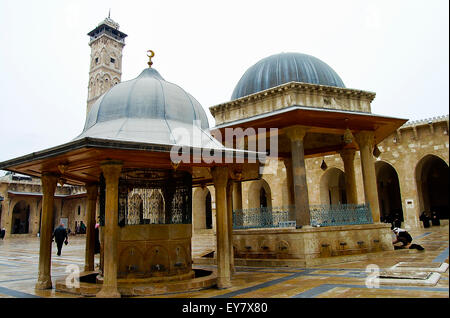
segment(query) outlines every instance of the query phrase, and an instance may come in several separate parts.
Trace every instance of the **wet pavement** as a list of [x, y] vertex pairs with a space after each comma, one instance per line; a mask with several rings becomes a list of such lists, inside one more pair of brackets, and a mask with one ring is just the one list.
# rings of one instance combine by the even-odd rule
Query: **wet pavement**
[[[237, 267], [232, 279], [232, 286], [227, 289], [208, 288], [204, 290], [154, 296], [154, 298], [317, 298], [449, 298], [448, 268], [442, 273], [442, 263], [448, 263], [449, 246], [448, 225], [410, 231], [416, 243], [424, 247], [425, 251], [409, 250], [399, 250], [369, 254], [367, 259], [307, 268], [287, 268]], [[53, 290], [38, 291], [34, 289], [37, 278], [39, 254], [39, 237], [16, 237], [18, 236], [0, 241], [0, 297], [19, 298], [41, 297], [48, 298], [78, 297], [74, 295], [62, 293]], [[82, 270], [84, 266], [85, 237], [81, 236], [71, 236], [69, 244], [63, 247], [62, 255], [57, 257], [55, 243], [52, 248], [52, 280], [67, 277], [68, 265], [77, 265]], [[389, 270], [394, 266], [402, 271], [396, 273], [396, 282], [385, 279], [381, 282], [374, 276], [374, 270]], [[426, 284], [425, 278], [429, 276], [435, 271], [440, 275], [436, 283]], [[202, 253], [202, 245], [193, 242], [193, 254], [198, 255]], [[194, 265], [195, 268], [211, 270], [216, 268], [212, 265]], [[421, 275], [425, 272], [430, 275]]]

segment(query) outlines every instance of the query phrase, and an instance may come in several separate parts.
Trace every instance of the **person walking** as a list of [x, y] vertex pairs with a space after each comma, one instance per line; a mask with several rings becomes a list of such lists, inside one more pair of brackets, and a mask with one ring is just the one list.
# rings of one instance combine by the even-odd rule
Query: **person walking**
[[65, 224], [61, 223], [58, 228], [55, 229], [53, 234], [52, 236], [52, 240], [54, 239], [57, 245], [57, 255], [60, 256], [61, 256], [61, 252], [63, 244], [66, 243], [67, 245], [68, 241], [68, 237], [66, 229], [65, 230], [64, 225]]

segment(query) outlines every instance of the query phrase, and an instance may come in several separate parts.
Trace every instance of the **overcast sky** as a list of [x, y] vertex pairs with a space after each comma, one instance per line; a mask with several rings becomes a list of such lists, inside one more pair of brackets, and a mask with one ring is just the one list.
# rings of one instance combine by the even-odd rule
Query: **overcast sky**
[[192, 95], [207, 109], [211, 106], [229, 101], [234, 87], [247, 68], [266, 56], [282, 52], [299, 52], [312, 55], [324, 61], [338, 73], [347, 87], [371, 91], [377, 94], [372, 106], [372, 113], [415, 120], [448, 114], [449, 94], [449, 15], [448, 0], [411, 1], [390, 0], [290, 1], [281, 0], [173, 1], [167, 0], [125, 1], [121, 0], [93, 1], [41, 1], [0, 0], [0, 138], [0, 162], [65, 143], [76, 137], [84, 128], [90, 55], [89, 38], [86, 34], [93, 29], [111, 12], [111, 18], [120, 24], [120, 30], [128, 35], [123, 53], [122, 81], [134, 78], [147, 66], [146, 50], [151, 49], [156, 53], [153, 66], [168, 81], [179, 85]]

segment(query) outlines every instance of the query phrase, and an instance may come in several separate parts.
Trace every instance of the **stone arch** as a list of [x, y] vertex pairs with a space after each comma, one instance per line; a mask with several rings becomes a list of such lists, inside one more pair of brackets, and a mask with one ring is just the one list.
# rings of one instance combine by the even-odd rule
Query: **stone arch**
[[113, 86], [119, 83], [120, 83], [120, 79], [118, 77], [114, 77], [112, 80], [112, 84]]
[[449, 219], [449, 200], [448, 196], [449, 186], [449, 178], [448, 163], [437, 155], [427, 154], [417, 164], [415, 170], [415, 175], [419, 205], [419, 213], [426, 211], [427, 213], [436, 212], [441, 219]]
[[377, 161], [375, 165], [377, 184], [378, 195], [381, 221], [385, 221], [389, 224], [397, 218], [403, 222], [404, 218], [399, 180], [397, 171], [392, 165], [384, 161]]
[[92, 97], [94, 95], [95, 91], [95, 82], [94, 77], [90, 77], [89, 82], [89, 87], [88, 85], [89, 93], [89, 97]]
[[207, 187], [202, 188], [198, 188], [194, 189], [193, 198], [194, 225], [194, 229], [212, 229], [213, 225], [212, 218], [212, 198], [211, 193]]
[[101, 62], [104, 64], [108, 65], [108, 60], [107, 60], [109, 56], [109, 55], [106, 49], [103, 47], [100, 52]]
[[[262, 179], [255, 181], [251, 181], [248, 191], [248, 208], [260, 208], [262, 207], [267, 208], [272, 208], [272, 192], [270, 187], [267, 181]], [[265, 195], [265, 199], [263, 203], [263, 199]]]
[[95, 89], [93, 90], [94, 96], [97, 96], [101, 94], [101, 79], [100, 74], [98, 74], [95, 76], [94, 85]]
[[143, 254], [138, 247], [131, 245], [133, 246], [128, 246], [122, 250], [119, 256], [119, 264], [118, 268], [119, 276], [125, 277], [129, 275], [143, 274], [145, 271]]
[[104, 85], [104, 90], [107, 91], [111, 86], [112, 88], [112, 81], [111, 76], [107, 73], [105, 73], [103, 77]]
[[320, 192], [321, 204], [327, 204], [325, 205], [336, 204], [347, 204], [346, 198], [345, 181], [345, 173], [340, 169], [335, 167], [331, 167], [326, 170], [322, 175], [320, 179]]
[[[110, 59], [109, 63], [111, 66], [111, 63], [113, 67], [117, 69], [118, 67], [118, 60], [117, 55], [113, 52], [111, 52], [110, 55]], [[111, 58], [114, 59], [114, 62], [111, 61]]]
[[24, 200], [20, 200], [14, 205], [12, 215], [11, 230], [11, 234], [28, 234], [29, 232], [30, 225], [31, 207], [29, 203]]

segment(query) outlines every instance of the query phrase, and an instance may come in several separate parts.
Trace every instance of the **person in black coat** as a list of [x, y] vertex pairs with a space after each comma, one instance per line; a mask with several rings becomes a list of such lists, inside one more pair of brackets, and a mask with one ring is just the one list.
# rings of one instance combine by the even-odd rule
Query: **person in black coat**
[[424, 228], [428, 228], [430, 227], [429, 218], [426, 212], [424, 211], [423, 211], [419, 218], [420, 221], [422, 221], [423, 225]]
[[55, 229], [53, 234], [52, 237], [55, 241], [56, 242], [58, 251], [57, 250], [57, 255], [60, 256], [61, 254], [62, 247], [64, 242], [68, 240], [67, 232], [65, 228], [63, 223], [61, 223], [58, 228]]
[[440, 222], [438, 213], [435, 211], [434, 211], [430, 214], [432, 214], [431, 219], [433, 227], [434, 226], [440, 226]]
[[[392, 230], [396, 236], [396, 238], [393, 242], [394, 246], [394, 249], [412, 249], [423, 250], [425, 249], [421, 246], [417, 244], [412, 244], [412, 240], [413, 240], [411, 236], [406, 230], [396, 227]], [[402, 246], [396, 246], [394, 245], [398, 243], [402, 243]]]

